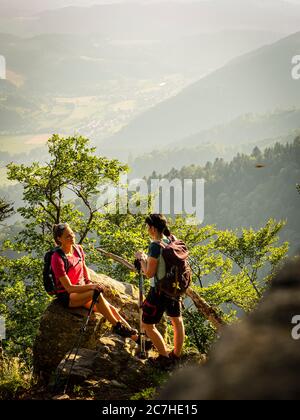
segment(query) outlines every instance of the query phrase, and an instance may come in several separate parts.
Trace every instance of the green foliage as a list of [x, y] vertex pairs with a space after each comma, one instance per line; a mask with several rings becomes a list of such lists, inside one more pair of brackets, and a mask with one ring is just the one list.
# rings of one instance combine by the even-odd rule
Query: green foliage
[[202, 354], [207, 354], [211, 346], [212, 342], [216, 339], [217, 333], [215, 329], [204, 317], [204, 316], [197, 311], [188, 309], [185, 309], [183, 315], [185, 320], [186, 340], [185, 347], [188, 349], [194, 347]]
[[137, 393], [132, 396], [131, 396], [130, 400], [154, 400], [157, 396], [158, 389], [160, 388], [169, 380], [170, 374], [164, 371], [159, 370], [157, 369], [153, 369], [152, 371], [148, 373], [148, 380], [152, 386], [144, 389]]
[[[96, 236], [101, 248], [121, 256], [133, 263], [135, 252], [140, 249], [147, 250], [148, 240], [145, 228], [144, 215], [133, 215], [129, 213], [125, 215], [118, 214], [107, 214], [99, 223], [95, 231]], [[85, 249], [88, 253], [88, 257], [87, 261], [95, 266], [96, 270], [99, 270], [114, 278], [131, 283], [136, 281], [136, 274], [128, 272], [128, 269], [119, 264], [117, 264], [103, 256], [94, 248], [95, 239], [85, 243]]]
[[8, 179], [21, 183], [24, 188], [23, 199], [27, 205], [18, 209], [19, 212], [27, 222], [26, 227], [19, 236], [17, 244], [21, 250], [31, 250], [41, 254], [47, 246], [53, 243], [51, 236], [53, 224], [65, 221], [70, 221], [72, 226], [79, 235], [79, 243], [83, 242], [89, 232], [94, 231], [99, 227], [99, 210], [97, 202], [101, 185], [106, 185], [108, 181], [114, 184], [119, 181], [120, 174], [128, 170], [127, 165], [122, 165], [116, 160], [111, 160], [101, 157], [95, 156], [95, 148], [90, 148], [88, 139], [81, 137], [62, 138], [55, 134], [48, 142], [50, 161], [43, 166], [36, 162], [29, 166], [14, 164], [8, 164]]
[[214, 245], [216, 249], [226, 257], [232, 260], [236, 266], [240, 269], [240, 285], [245, 279], [249, 281], [258, 296], [261, 297], [267, 279], [262, 279], [262, 286], [260, 291], [258, 271], [268, 263], [273, 273], [274, 268], [285, 255], [289, 246], [285, 244], [280, 247], [272, 247], [278, 240], [277, 234], [284, 227], [285, 223], [281, 222], [277, 223], [273, 220], [269, 220], [265, 226], [256, 232], [252, 228], [248, 229], [242, 229], [242, 234], [238, 237], [235, 232], [225, 231], [219, 233]]
[[9, 359], [0, 360], [0, 399], [14, 399], [19, 392], [29, 389], [32, 384], [33, 379], [32, 374], [24, 362], [22, 362], [18, 357], [14, 357]]
[[224, 231], [218, 230], [213, 226], [207, 226], [200, 228], [196, 225], [187, 225], [181, 217], [177, 217], [172, 227], [174, 234], [186, 242], [190, 251], [190, 260], [193, 273], [194, 285], [199, 293], [213, 305], [218, 306], [225, 304], [235, 304], [245, 311], [251, 311], [264, 291], [271, 273], [286, 254], [288, 249], [288, 244], [277, 245], [279, 232], [284, 227], [284, 223], [271, 220], [263, 227], [256, 231], [252, 228], [233, 231]]
[[[182, 217], [177, 217], [171, 225], [173, 233], [185, 241], [190, 251], [190, 259], [193, 275], [193, 289], [211, 305], [221, 311], [223, 319], [227, 322], [233, 322], [244, 312], [248, 313], [254, 309], [267, 287], [270, 277], [279, 263], [286, 255], [288, 248], [288, 244], [278, 245], [278, 234], [284, 225], [283, 221], [278, 223], [270, 219], [265, 226], [256, 231], [252, 228], [233, 231], [225, 231], [217, 230], [215, 226], [206, 226], [202, 228], [196, 225], [187, 225]], [[190, 302], [185, 313], [185, 320], [189, 343], [195, 347], [201, 352], [207, 352], [211, 344], [216, 337], [216, 331], [195, 309]]]
[[[264, 150], [259, 154], [258, 150], [254, 150], [252, 155], [238, 154], [229, 162], [222, 159], [217, 159], [213, 162], [202, 166], [198, 165], [185, 166], [178, 170], [174, 169], [161, 177], [165, 179], [205, 179], [205, 225], [216, 224], [218, 229], [227, 230], [234, 230], [241, 227], [258, 229], [265, 224], [272, 218], [288, 221], [281, 233], [281, 239], [290, 243], [290, 252], [292, 256], [299, 248], [300, 244], [299, 203], [299, 197], [295, 192], [295, 184], [299, 184], [300, 162], [300, 136], [292, 142], [287, 144], [277, 144]], [[256, 164], [262, 164], [263, 168], [257, 168]], [[155, 174], [155, 178], [159, 177]]]
[[22, 355], [23, 358], [30, 361], [31, 357], [31, 351], [36, 332], [39, 324], [41, 314], [45, 309], [50, 299], [43, 289], [43, 285], [41, 280], [42, 262], [40, 259], [35, 259], [29, 256], [25, 256], [17, 259], [12, 259], [0, 257], [0, 274], [1, 278], [0, 291], [0, 316], [4, 317], [6, 321], [6, 329], [7, 339], [4, 343], [5, 349], [8, 354], [15, 356]]
[[138, 393], [134, 394], [130, 399], [131, 400], [153, 400], [157, 394], [157, 389], [153, 387], [149, 387], [151, 388], [147, 388]]

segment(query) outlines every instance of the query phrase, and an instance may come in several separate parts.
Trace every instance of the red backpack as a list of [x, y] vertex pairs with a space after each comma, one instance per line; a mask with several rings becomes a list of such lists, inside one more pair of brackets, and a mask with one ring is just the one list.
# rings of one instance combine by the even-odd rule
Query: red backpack
[[158, 281], [158, 290], [173, 298], [178, 298], [184, 295], [191, 284], [192, 276], [191, 269], [188, 260], [189, 253], [185, 243], [181, 240], [177, 240], [172, 234], [168, 239], [171, 241], [169, 245], [162, 242], [156, 242], [163, 248], [161, 253], [166, 265], [166, 274], [164, 278]]

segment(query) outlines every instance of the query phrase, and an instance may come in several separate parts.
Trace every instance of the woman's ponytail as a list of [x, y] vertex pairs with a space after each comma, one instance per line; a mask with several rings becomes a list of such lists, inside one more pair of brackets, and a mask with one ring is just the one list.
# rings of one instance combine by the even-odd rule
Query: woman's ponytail
[[163, 233], [166, 237], [170, 237], [171, 235], [171, 233], [168, 227], [169, 226], [166, 226], [163, 231]]

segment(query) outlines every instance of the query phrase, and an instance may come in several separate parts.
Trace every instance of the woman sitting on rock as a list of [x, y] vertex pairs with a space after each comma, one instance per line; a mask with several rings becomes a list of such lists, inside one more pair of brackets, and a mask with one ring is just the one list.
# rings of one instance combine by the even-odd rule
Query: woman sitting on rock
[[131, 328], [129, 324], [121, 317], [116, 308], [109, 304], [103, 295], [103, 291], [100, 285], [91, 282], [88, 270], [85, 263], [85, 258], [83, 250], [81, 246], [75, 244], [75, 234], [67, 223], [62, 223], [53, 226], [53, 234], [55, 242], [62, 250], [68, 259], [69, 267], [68, 272], [66, 272], [64, 261], [57, 251], [54, 253], [51, 260], [51, 268], [57, 282], [57, 299], [64, 307], [71, 308], [84, 307], [89, 309], [91, 305], [95, 290], [101, 292], [97, 302], [95, 305], [94, 311], [102, 314], [113, 326], [113, 332], [124, 337], [130, 337], [136, 341], [137, 339], [137, 331]]

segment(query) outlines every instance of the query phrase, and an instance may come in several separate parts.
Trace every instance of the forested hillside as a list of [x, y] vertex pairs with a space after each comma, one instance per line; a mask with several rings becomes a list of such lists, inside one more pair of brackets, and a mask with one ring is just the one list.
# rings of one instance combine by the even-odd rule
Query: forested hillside
[[[291, 242], [291, 252], [300, 249], [300, 228], [299, 219], [300, 197], [297, 193], [296, 186], [300, 181], [300, 137], [297, 137], [292, 144], [282, 145], [278, 143], [274, 146], [261, 151], [256, 147], [251, 155], [238, 154], [231, 162], [226, 162], [222, 159], [217, 159], [212, 163], [208, 163], [204, 166], [193, 165], [184, 167], [180, 170], [174, 169], [161, 177], [171, 180], [177, 178], [182, 179], [199, 179], [204, 178], [206, 182], [205, 189], [205, 224], [216, 224], [219, 229], [234, 229], [241, 226], [257, 228], [263, 225], [270, 217], [280, 220], [287, 220], [286, 226], [281, 235], [281, 239]], [[151, 175], [156, 178], [157, 174]]]
[[137, 177], [148, 176], [154, 171], [161, 173], [165, 173], [171, 170], [173, 167], [179, 170], [184, 166], [188, 166], [193, 164], [203, 166], [208, 161], [213, 161], [217, 158], [222, 158], [226, 161], [232, 160], [237, 153], [251, 154], [252, 150], [257, 146], [261, 149], [273, 146], [276, 143], [292, 143], [296, 137], [300, 134], [300, 109], [292, 108], [287, 110], [278, 110], [274, 112], [266, 114], [258, 114], [252, 113], [240, 116], [227, 124], [218, 125], [210, 129], [199, 132], [178, 142], [172, 143], [165, 147], [161, 147], [151, 152], [139, 156], [134, 159], [130, 158], [130, 165], [132, 168], [132, 176]]

